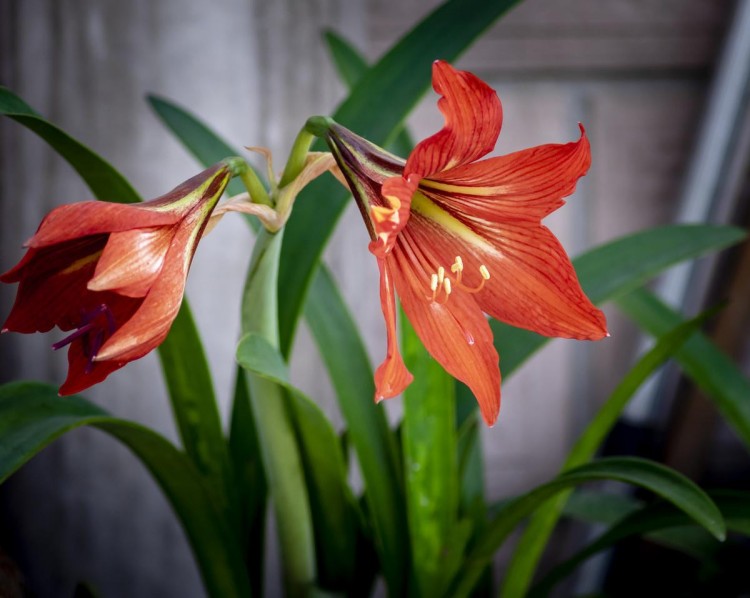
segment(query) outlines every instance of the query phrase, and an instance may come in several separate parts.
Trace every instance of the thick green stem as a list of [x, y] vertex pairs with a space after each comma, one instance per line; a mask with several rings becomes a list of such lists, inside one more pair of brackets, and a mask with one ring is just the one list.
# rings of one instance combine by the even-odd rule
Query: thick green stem
[[283, 174], [279, 183], [281, 189], [295, 179], [303, 170], [309, 151], [311, 144], [316, 137], [304, 127], [299, 133], [293, 145]]
[[[283, 564], [287, 595], [292, 597], [305, 596], [312, 587], [315, 576], [315, 556], [311, 515], [298, 444], [286, 409], [284, 391], [280, 386], [268, 380], [247, 372], [251, 398], [250, 403], [257, 425], [263, 462], [275, 513]], [[263, 229], [257, 236], [245, 290], [242, 315], [243, 332], [259, 334], [277, 348], [279, 343], [277, 300], [278, 265], [283, 233], [271, 234]]]

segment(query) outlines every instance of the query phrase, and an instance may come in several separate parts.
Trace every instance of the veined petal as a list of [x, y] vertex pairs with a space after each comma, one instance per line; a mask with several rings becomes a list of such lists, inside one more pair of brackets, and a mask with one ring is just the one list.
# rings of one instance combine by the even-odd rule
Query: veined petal
[[97, 234], [124, 231], [131, 229], [169, 225], [179, 221], [179, 214], [167, 211], [156, 211], [148, 208], [146, 204], [132, 205], [93, 201], [87, 201], [61, 206], [55, 209], [45, 217], [35, 235], [25, 244], [30, 248], [39, 248]]
[[92, 291], [112, 290], [129, 297], [144, 297], [161, 271], [168, 250], [175, 234], [175, 226], [146, 229], [138, 229], [111, 234], [96, 267], [94, 275], [87, 285], [88, 289]]
[[427, 350], [444, 368], [449, 374], [465, 383], [472, 391], [478, 402], [483, 418], [488, 425], [494, 425], [500, 406], [500, 381], [499, 358], [493, 343], [492, 332], [483, 313], [472, 295], [458, 290], [433, 300], [429, 295], [430, 289], [424, 266], [431, 261], [431, 256], [425, 255], [437, 241], [422, 234], [428, 232], [413, 220], [407, 230], [403, 231], [388, 259], [392, 272], [397, 293], [407, 317]]
[[59, 389], [59, 396], [66, 396], [78, 393], [104, 380], [114, 371], [126, 365], [125, 361], [118, 362], [114, 361], [92, 362], [85, 356], [82, 342], [73, 342], [68, 350], [68, 373], [66, 379]]
[[210, 214], [210, 210], [193, 212], [180, 223], [164, 260], [162, 269], [140, 307], [127, 322], [108, 339], [96, 356], [96, 361], [131, 361], [139, 358], [151, 351], [165, 339], [181, 305], [188, 271], [195, 248]]
[[91, 276], [106, 241], [106, 235], [98, 235], [70, 241], [57, 245], [40, 249], [29, 249], [19, 264], [0, 278], [4, 282], [20, 282], [13, 307], [3, 327], [4, 330], [24, 333], [45, 332], [56, 326], [63, 330], [70, 330], [78, 326], [81, 310], [86, 311], [90, 293], [86, 289], [86, 283]]
[[418, 187], [419, 179], [414, 175], [408, 180], [398, 177], [391, 178], [384, 182], [382, 189], [382, 196], [386, 204], [385, 206], [372, 206], [370, 212], [375, 239], [370, 245], [370, 252], [381, 258], [391, 251], [398, 235], [408, 222], [412, 197]]
[[477, 294], [477, 302], [486, 313], [509, 324], [528, 329], [543, 335], [588, 340], [599, 340], [607, 335], [606, 319], [603, 313], [591, 303], [582, 290], [571, 262], [560, 243], [545, 226], [518, 223], [489, 226], [482, 232], [495, 248], [489, 251], [486, 246], [473, 246], [471, 252], [478, 261], [485, 264], [491, 275], [483, 290]]
[[473, 217], [495, 222], [509, 222], [523, 220], [537, 222], [564, 204], [563, 198], [574, 192], [578, 179], [586, 174], [591, 163], [590, 146], [583, 127], [580, 124], [581, 135], [578, 141], [565, 144], [547, 144], [461, 166], [439, 173], [421, 182], [421, 190], [448, 211], [465, 212]]
[[496, 92], [480, 79], [471, 73], [457, 70], [445, 61], [436, 61], [433, 65], [433, 89], [442, 96], [437, 105], [445, 117], [445, 125], [442, 130], [419, 143], [408, 158], [404, 172], [404, 178], [415, 173], [421, 177], [428, 177], [438, 172], [475, 161], [490, 152], [495, 146], [502, 123], [502, 108]]
[[381, 306], [385, 321], [387, 337], [387, 351], [386, 358], [377, 369], [374, 376], [376, 389], [375, 402], [393, 397], [403, 392], [408, 385], [413, 381], [413, 377], [406, 367], [399, 350], [396, 326], [396, 308], [393, 281], [387, 259], [378, 258], [377, 262], [380, 272], [380, 294]]
[[[562, 246], [546, 227], [529, 222], [496, 223], [489, 222], [466, 215], [454, 215], [443, 209], [420, 192], [414, 195], [409, 230], [401, 233], [420, 234], [421, 242], [430, 248], [433, 258], [448, 261], [459, 255], [463, 261], [463, 280], [465, 288], [482, 289], [475, 295], [482, 310], [499, 320], [549, 336], [593, 340], [607, 336], [606, 323], [603, 313], [594, 307], [582, 291], [573, 267]], [[485, 266], [490, 277], [482, 282], [481, 266]]]

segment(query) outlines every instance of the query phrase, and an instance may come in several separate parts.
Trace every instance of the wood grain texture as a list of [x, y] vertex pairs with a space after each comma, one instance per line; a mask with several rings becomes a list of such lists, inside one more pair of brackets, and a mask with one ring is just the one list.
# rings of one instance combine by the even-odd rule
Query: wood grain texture
[[[557, 75], [574, 71], [585, 71], [587, 76], [597, 73], [628, 73], [638, 75], [648, 71], [709, 69], [713, 64], [733, 2], [729, 0], [582, 0], [559, 2], [544, 0], [527, 0], [512, 10], [506, 18], [492, 27], [478, 46], [468, 51], [465, 60], [467, 68], [529, 77], [544, 73]], [[407, 29], [410, 23], [426, 14], [438, 4], [438, 0], [406, 0], [396, 3], [386, 0], [369, 0], [372, 17], [368, 22], [375, 56], [387, 47], [389, 42]]]

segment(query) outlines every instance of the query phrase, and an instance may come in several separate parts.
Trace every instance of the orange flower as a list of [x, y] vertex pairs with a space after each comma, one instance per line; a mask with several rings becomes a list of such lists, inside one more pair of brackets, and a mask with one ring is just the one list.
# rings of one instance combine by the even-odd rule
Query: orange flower
[[26, 244], [29, 250], [14, 268], [0, 276], [0, 282], [19, 284], [16, 300], [2, 331], [28, 333], [48, 331], [55, 326], [72, 334], [52, 346], [57, 350], [68, 345], [69, 374], [60, 389], [60, 395], [73, 394], [104, 380], [110, 373], [143, 356], [163, 342], [180, 307], [189, 266], [204, 228], [230, 177], [229, 168], [223, 164], [217, 164], [153, 201], [128, 205], [100, 202], [84, 202], [57, 207], [42, 222], [37, 232]]
[[503, 321], [548, 336], [595, 340], [607, 336], [605, 317], [584, 295], [571, 263], [558, 241], [540, 220], [564, 204], [563, 198], [573, 193], [578, 179], [588, 171], [591, 151], [582, 125], [580, 140], [571, 143], [542, 145], [503, 156], [479, 160], [494, 148], [502, 123], [502, 108], [496, 92], [473, 74], [453, 69], [447, 62], [436, 61], [433, 66], [433, 87], [442, 97], [437, 104], [446, 119], [444, 129], [419, 143], [405, 162], [332, 122], [328, 127], [327, 141], [360, 208], [372, 239], [369, 249], [376, 256], [380, 272], [380, 296], [387, 329], [387, 356], [376, 372], [376, 401], [400, 394], [413, 381], [398, 351], [394, 287], [406, 314], [428, 351], [449, 373], [469, 386], [477, 399], [487, 425], [495, 423], [500, 405], [500, 373], [491, 331], [484, 313]]

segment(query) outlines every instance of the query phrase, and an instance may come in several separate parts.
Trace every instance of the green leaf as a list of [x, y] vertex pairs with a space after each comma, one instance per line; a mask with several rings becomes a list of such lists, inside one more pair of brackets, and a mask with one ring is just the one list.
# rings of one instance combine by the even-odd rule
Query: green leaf
[[[674, 546], [681, 550], [685, 550], [684, 541], [689, 538], [692, 543], [697, 539], [694, 535], [687, 536], [684, 532], [695, 531], [703, 534], [705, 542], [712, 542], [715, 548], [716, 538], [706, 535], [701, 528], [689, 527], [693, 522], [686, 514], [662, 503], [646, 506], [630, 513], [612, 526], [589, 545], [556, 567], [528, 594], [530, 598], [547, 596], [554, 586], [572, 572], [583, 562], [595, 554], [610, 547], [631, 536], [644, 535], [658, 542], [681, 540], [681, 544]], [[728, 530], [747, 534], [750, 518], [750, 494], [745, 492], [717, 492], [710, 495], [725, 519]], [[707, 555], [705, 546], [686, 547], [700, 558]]]
[[331, 378], [342, 414], [347, 424], [348, 436], [356, 451], [365, 487], [365, 494], [378, 553], [389, 588], [397, 588], [403, 583], [408, 552], [408, 538], [404, 500], [403, 472], [399, 459], [395, 438], [388, 425], [382, 405], [376, 405], [373, 399], [375, 392], [372, 371], [366, 351], [350, 315], [326, 268], [321, 267], [314, 280], [309, 299], [305, 307], [305, 316]]
[[[563, 466], [563, 470], [570, 469], [591, 459], [614, 426], [630, 399], [646, 380], [674, 354], [713, 312], [709, 312], [680, 325], [660, 338], [656, 346], [643, 356], [621, 381], [573, 446]], [[532, 580], [536, 566], [560, 517], [571, 490], [561, 493], [538, 510], [531, 519], [517, 545], [502, 586], [502, 595], [507, 598], [524, 596]]]
[[411, 540], [412, 570], [416, 585], [416, 596], [433, 596], [446, 585], [444, 557], [447, 549], [455, 547], [451, 538], [458, 514], [459, 496], [454, 385], [452, 377], [428, 354], [407, 318], [401, 313], [401, 345], [405, 364], [414, 377], [414, 382], [403, 392], [404, 412], [402, 423], [402, 437], [409, 531]]
[[229, 447], [235, 472], [240, 509], [240, 540], [248, 569], [254, 595], [262, 596], [265, 558], [265, 541], [267, 498], [267, 483], [260, 455], [259, 441], [250, 405], [249, 391], [244, 370], [237, 366], [234, 396], [232, 406], [229, 443]]
[[159, 355], [171, 401], [173, 412], [185, 450], [200, 473], [210, 480], [209, 489], [217, 504], [234, 522], [240, 518], [239, 501], [228, 447], [223, 433], [212, 381], [200, 337], [187, 304], [184, 301], [166, 339], [159, 348]]
[[[697, 334], [676, 353], [676, 359], [684, 371], [709, 397], [746, 445], [750, 446], [750, 381], [727, 356], [702, 334]], [[638, 290], [617, 300], [617, 306], [644, 329], [654, 335], [661, 335], [665, 329], [673, 327], [682, 321], [682, 317], [647, 290]]]
[[[204, 124], [187, 111], [168, 100], [155, 95], [148, 95], [147, 100], [153, 109], [162, 121], [175, 135], [200, 163], [207, 167], [212, 165], [229, 156], [240, 156], [239, 152], [230, 146]], [[227, 191], [231, 196], [243, 193], [245, 189], [240, 180], [236, 178], [230, 181], [227, 187]], [[247, 218], [248, 222], [253, 223], [256, 231], [258, 227], [256, 218]]]
[[[502, 14], [514, 5], [518, 0], [449, 0], [440, 6], [408, 33], [360, 79], [355, 89], [334, 113], [334, 119], [376, 144], [384, 144], [394, 137], [406, 116], [429, 87], [431, 78], [431, 65], [434, 59], [454, 60], [486, 29]], [[280, 296], [279, 315], [282, 354], [288, 355], [309, 285], [316, 270], [324, 247], [346, 203], [348, 195], [332, 177], [321, 177], [308, 186], [298, 200], [288, 224], [281, 262], [280, 286], [285, 292]]]
[[[349, 88], [354, 88], [361, 78], [366, 74], [370, 67], [361, 54], [346, 40], [332, 31], [327, 31], [324, 38], [337, 71], [343, 83]], [[386, 149], [397, 155], [406, 156], [413, 150], [414, 143], [409, 134], [402, 125], [398, 125], [392, 135], [393, 141], [386, 144]]]
[[346, 466], [338, 437], [325, 416], [313, 402], [289, 383], [286, 363], [276, 348], [258, 334], [249, 333], [240, 340], [237, 352], [237, 359], [241, 366], [252, 373], [282, 387], [287, 391], [289, 399], [288, 406], [296, 429], [314, 521], [320, 584], [335, 590], [344, 589], [353, 582], [356, 554], [356, 524], [353, 514], [353, 498], [348, 487]]
[[85, 425], [98, 428], [117, 438], [133, 452], [149, 470], [171, 503], [186, 532], [201, 570], [207, 593], [212, 596], [241, 597], [250, 596], [250, 587], [236, 535], [228, 526], [223, 514], [219, 512], [206, 487], [204, 479], [186, 456], [160, 435], [136, 423], [112, 417], [98, 407], [77, 396], [59, 398], [54, 388], [44, 384], [29, 382], [17, 382], [0, 387], [0, 466], [0, 483], [55, 439], [70, 430]]
[[107, 162], [87, 147], [44, 119], [21, 99], [7, 88], [0, 86], [0, 112], [18, 122], [34, 132], [43, 139], [75, 169], [98, 199], [111, 202], [132, 203], [140, 201], [140, 197], [127, 180]]
[[[236, 508], [231, 481], [231, 469], [228, 452], [224, 438], [210, 374], [199, 336], [192, 319], [187, 301], [185, 299], [166, 340], [158, 349], [164, 371], [171, 403], [178, 425], [183, 445], [200, 472], [211, 479], [211, 492], [220, 508], [233, 512]], [[78, 172], [97, 198], [101, 200], [133, 203], [142, 200], [122, 175], [109, 164], [89, 149], [41, 117], [20, 99], [5, 88], [0, 88], [0, 111], [38, 134]]]
[[643, 502], [629, 495], [619, 493], [615, 494], [596, 491], [584, 491], [580, 490], [571, 494], [564, 507], [563, 514], [568, 517], [584, 522], [611, 525], [619, 520], [643, 507]]
[[468, 595], [484, 569], [490, 562], [495, 552], [520, 522], [543, 504], [560, 493], [583, 483], [608, 479], [635, 485], [648, 489], [680, 509], [718, 538], [724, 539], [725, 527], [720, 511], [707, 495], [695, 484], [677, 472], [659, 464], [641, 459], [620, 457], [601, 459], [564, 472], [553, 480], [534, 489], [527, 493], [504, 504], [473, 548], [453, 589], [448, 595], [457, 597]]

